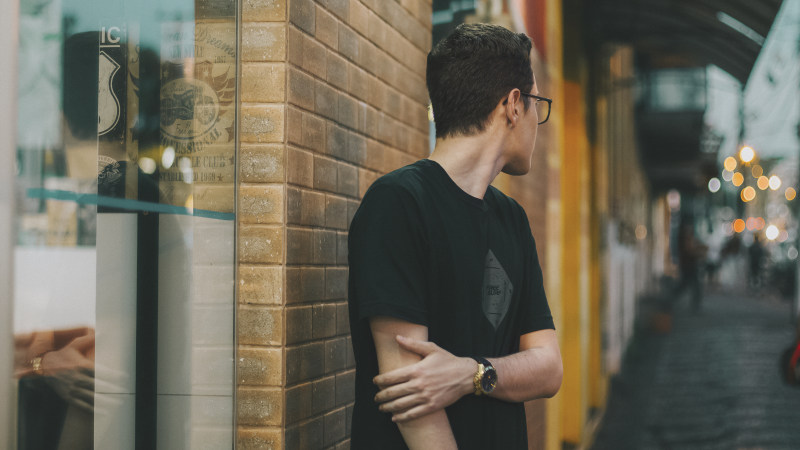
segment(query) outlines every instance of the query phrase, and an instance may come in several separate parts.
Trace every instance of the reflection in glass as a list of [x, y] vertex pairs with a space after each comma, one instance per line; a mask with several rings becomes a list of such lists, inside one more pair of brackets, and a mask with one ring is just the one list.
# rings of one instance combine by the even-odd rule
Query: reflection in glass
[[32, 0], [23, 2], [20, 17], [17, 212], [14, 309], [16, 404], [2, 407], [16, 407], [16, 444], [19, 449], [96, 448], [230, 448], [233, 444], [233, 402], [234, 226], [236, 50], [235, 4], [173, 0], [138, 4], [135, 11], [120, 1]]

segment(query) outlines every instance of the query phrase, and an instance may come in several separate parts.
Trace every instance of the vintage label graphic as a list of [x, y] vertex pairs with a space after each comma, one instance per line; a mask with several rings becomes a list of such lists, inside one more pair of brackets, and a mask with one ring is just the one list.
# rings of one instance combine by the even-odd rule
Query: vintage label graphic
[[[168, 82], [163, 87], [161, 93], [161, 129], [166, 139], [174, 139], [180, 141], [194, 140], [199, 138], [208, 137], [203, 142], [212, 143], [221, 136], [221, 131], [215, 128], [219, 118], [219, 100], [212, 86], [202, 80], [187, 78], [180, 78]], [[204, 62], [200, 64], [211, 66], [210, 63]], [[210, 71], [210, 67], [204, 70]]]
[[200, 192], [207, 192], [205, 188], [198, 191], [198, 185], [212, 185], [214, 190], [232, 186], [235, 173], [235, 149], [234, 132], [236, 75], [235, 44], [235, 27], [233, 23], [176, 22], [162, 25], [160, 110], [161, 144], [162, 151], [174, 156], [174, 163], [166, 167], [160, 167], [159, 187], [173, 205], [187, 205], [220, 211], [232, 210], [233, 204], [232, 190], [229, 201], [221, 201], [224, 196], [214, 195], [214, 201], [201, 201]]
[[119, 122], [121, 111], [121, 106], [120, 101], [112, 85], [115, 77], [120, 70], [121, 66], [104, 51], [100, 51], [99, 56], [98, 104], [98, 135], [102, 136], [114, 128]]
[[[126, 30], [124, 26], [111, 23], [107, 23], [100, 27], [98, 39], [97, 107], [98, 193], [102, 196], [118, 198], [129, 198], [126, 185], [135, 181], [135, 174], [127, 174], [128, 151], [126, 142], [127, 128], [127, 108], [126, 103], [128, 91], [127, 80], [128, 57], [126, 39]], [[97, 210], [100, 213], [115, 211], [100, 205]]]
[[172, 23], [165, 24], [162, 36], [162, 60], [161, 119], [162, 147], [172, 147], [177, 155], [184, 156], [195, 154], [214, 144], [233, 143], [233, 122], [235, 114], [235, 29], [229, 24]]

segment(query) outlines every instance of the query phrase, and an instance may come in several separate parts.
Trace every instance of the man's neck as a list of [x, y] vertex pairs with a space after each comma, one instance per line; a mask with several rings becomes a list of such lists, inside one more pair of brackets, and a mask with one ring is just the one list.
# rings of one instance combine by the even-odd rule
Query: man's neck
[[437, 139], [436, 146], [429, 158], [441, 165], [451, 178], [463, 191], [476, 198], [483, 198], [489, 185], [502, 170], [506, 162], [501, 154], [502, 142], [486, 133], [477, 136], [459, 137], [452, 137], [445, 139]]

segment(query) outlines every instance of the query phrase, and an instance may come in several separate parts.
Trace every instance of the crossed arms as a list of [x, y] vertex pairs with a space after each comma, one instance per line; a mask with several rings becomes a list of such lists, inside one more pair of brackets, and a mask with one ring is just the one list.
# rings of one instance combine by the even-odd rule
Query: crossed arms
[[[428, 327], [388, 317], [374, 317], [369, 320], [377, 354], [380, 374], [374, 380], [380, 390], [375, 399], [383, 412], [391, 413], [410, 449], [425, 448], [456, 449], [456, 444], [444, 409], [462, 397], [474, 393], [473, 378], [478, 366], [472, 358], [455, 356], [428, 341]], [[520, 337], [519, 352], [503, 357], [490, 359], [498, 374], [498, 385], [489, 396], [509, 402], [521, 402], [555, 395], [561, 385], [562, 366], [557, 337], [554, 330], [548, 329], [526, 334]]]

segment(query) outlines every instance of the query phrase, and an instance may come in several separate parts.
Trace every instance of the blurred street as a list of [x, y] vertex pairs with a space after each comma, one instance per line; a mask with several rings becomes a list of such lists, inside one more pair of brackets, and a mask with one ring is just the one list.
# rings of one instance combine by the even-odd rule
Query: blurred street
[[800, 449], [800, 388], [786, 386], [779, 377], [778, 362], [780, 354], [793, 340], [795, 330], [790, 322], [790, 303], [758, 297], [743, 291], [707, 292], [700, 313], [693, 313], [686, 298], [675, 303], [671, 332], [665, 334], [643, 331], [634, 338], [620, 374], [612, 381], [609, 403], [592, 449]]

